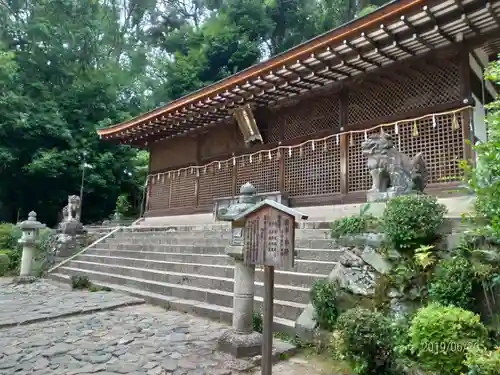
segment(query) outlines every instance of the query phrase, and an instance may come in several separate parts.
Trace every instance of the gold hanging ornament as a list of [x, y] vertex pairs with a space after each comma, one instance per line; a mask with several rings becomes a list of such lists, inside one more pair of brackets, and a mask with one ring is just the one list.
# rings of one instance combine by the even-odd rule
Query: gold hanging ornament
[[292, 157], [292, 147], [289, 147], [288, 149], [288, 153], [289, 157]]
[[236, 164], [236, 158], [234, 157], [232, 158], [233, 164], [234, 167]]
[[207, 172], [207, 165], [205, 165], [204, 168], [204, 172], [202, 173], [206, 174]]
[[336, 145], [339, 145], [339, 134], [336, 134]]
[[281, 150], [282, 149], [278, 148], [277, 153], [277, 159], [280, 160], [281, 158]]
[[200, 177], [199, 168], [196, 168], [196, 177], [199, 178]]
[[167, 177], [169, 180], [171, 177], [171, 173], [169, 170]]
[[218, 162], [218, 167], [219, 171], [221, 168], [221, 164], [222, 163]]
[[311, 143], [311, 150], [314, 151], [315, 151], [315, 143], [313, 140]]
[[399, 131], [398, 124], [397, 122], [394, 127], [395, 134], [398, 135]]
[[302, 144], [299, 148], [299, 155], [302, 159], [304, 152], [303, 154], [303, 149]]
[[433, 128], [436, 128], [437, 126], [436, 116], [434, 113], [432, 116], [432, 124]]
[[258, 162], [261, 163], [262, 163], [262, 152], [258, 152], [260, 153], [257, 155], [259, 155]]
[[272, 160], [272, 155], [270, 150], [269, 149], [268, 156], [269, 160]]
[[419, 134], [418, 129], [417, 122], [418, 121], [414, 120], [412, 130], [412, 135], [414, 136], [418, 136]]
[[456, 113], [453, 114], [452, 123], [452, 129], [454, 130], [458, 130], [459, 128], [459, 124]]
[[349, 136], [349, 144], [350, 146], [354, 146], [354, 140], [353, 133], [350, 133]]
[[364, 133], [364, 139], [367, 140], [368, 139], [368, 135], [366, 131]]
[[251, 165], [252, 161], [252, 153], [249, 157], [249, 162]]
[[325, 151], [326, 152], [328, 148], [327, 145], [328, 140], [326, 138], [324, 141], [324, 146], [323, 151]]

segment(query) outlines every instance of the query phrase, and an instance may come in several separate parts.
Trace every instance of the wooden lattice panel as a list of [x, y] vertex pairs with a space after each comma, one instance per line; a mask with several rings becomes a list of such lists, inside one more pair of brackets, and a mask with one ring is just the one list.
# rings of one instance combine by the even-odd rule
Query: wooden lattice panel
[[461, 100], [459, 69], [456, 58], [438, 59], [433, 65], [423, 60], [416, 61], [410, 68], [399, 68], [385, 76], [376, 76], [365, 81], [359, 85], [349, 89], [349, 95], [348, 124], [358, 124], [392, 115], [404, 113], [413, 110], [429, 108], [436, 105]]
[[340, 192], [340, 146], [338, 145], [335, 136], [326, 141], [314, 142], [314, 150], [311, 141], [302, 147], [302, 151], [298, 148], [293, 149], [291, 157], [288, 150], [284, 151], [285, 161], [285, 190], [290, 197], [305, 196], [311, 196], [336, 193]]
[[228, 197], [233, 195], [233, 169], [232, 165], [221, 164], [221, 168], [219, 170], [218, 165], [211, 165], [206, 168], [206, 173], [204, 168], [200, 169], [198, 200], [198, 206], [204, 206], [213, 204], [213, 199], [224, 197]]
[[[418, 135], [412, 135], [413, 123], [402, 122], [398, 124], [398, 135], [395, 134], [395, 127], [385, 127], [384, 131], [392, 135], [395, 148], [412, 158], [419, 152], [423, 152], [429, 175], [429, 183], [441, 183], [459, 180], [463, 173], [457, 163], [464, 158], [464, 149], [462, 125], [463, 121], [462, 114], [458, 113], [456, 117], [456, 125], [457, 129], [453, 130], [453, 114], [435, 117], [435, 128], [432, 116], [417, 122]], [[365, 138], [364, 133], [350, 134], [352, 138], [348, 150], [348, 184], [350, 192], [359, 191], [365, 191], [371, 188], [372, 181], [366, 164], [367, 158], [361, 154], [361, 144]], [[381, 132], [379, 130], [367, 132], [367, 136]]]
[[265, 152], [252, 156], [250, 161], [250, 156], [243, 156], [238, 158], [237, 167], [237, 192], [239, 192], [240, 187], [247, 182], [249, 182], [255, 186], [258, 193], [262, 193], [279, 191], [279, 161], [276, 151], [272, 151], [270, 160], [269, 153]]
[[161, 178], [158, 180], [156, 176], [149, 178], [149, 191], [148, 210], [157, 210], [168, 209], [169, 207], [170, 185], [170, 181], [165, 177]]
[[196, 205], [196, 174], [191, 172], [191, 170], [183, 170], [180, 174], [174, 173], [170, 181], [171, 187], [170, 204], [170, 208], [193, 207]]
[[283, 139], [288, 140], [312, 134], [326, 130], [331, 130], [339, 127], [340, 102], [337, 94], [330, 94], [327, 96], [322, 96], [304, 99], [274, 110], [273, 115], [269, 117], [268, 124], [267, 143], [275, 143], [280, 141], [280, 123], [283, 122]]

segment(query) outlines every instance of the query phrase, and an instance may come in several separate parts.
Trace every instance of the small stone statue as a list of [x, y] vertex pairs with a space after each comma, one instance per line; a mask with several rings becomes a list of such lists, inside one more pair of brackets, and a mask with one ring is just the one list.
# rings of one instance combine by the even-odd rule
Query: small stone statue
[[78, 196], [74, 195], [70, 195], [69, 197], [68, 195], [68, 204], [64, 207], [62, 211], [63, 219], [62, 221], [65, 222], [71, 221], [73, 220], [80, 221], [81, 206], [80, 205], [80, 199]]
[[80, 198], [75, 195], [69, 195], [68, 198], [68, 203], [62, 210], [62, 219], [58, 227], [58, 231], [63, 234], [67, 234], [70, 238], [71, 237], [77, 234], [83, 233], [83, 226], [80, 221], [81, 213], [81, 205]]
[[382, 132], [381, 134], [372, 136], [363, 142], [361, 146], [363, 154], [368, 158], [367, 165], [373, 181], [373, 184], [367, 195], [368, 201], [373, 201], [387, 199], [393, 196], [408, 194], [414, 192], [422, 192], [428, 181], [428, 174], [425, 161], [421, 152], [420, 152], [412, 159], [394, 148], [391, 135]]

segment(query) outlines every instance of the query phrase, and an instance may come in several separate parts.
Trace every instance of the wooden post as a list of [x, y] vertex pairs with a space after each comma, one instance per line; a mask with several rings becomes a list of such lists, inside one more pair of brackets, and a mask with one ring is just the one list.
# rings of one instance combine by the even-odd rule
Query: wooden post
[[306, 220], [307, 216], [277, 202], [266, 199], [234, 219], [234, 223], [244, 221], [244, 231], [243, 260], [246, 265], [259, 265], [264, 266], [264, 301], [262, 347], [262, 375], [272, 375], [273, 328], [274, 271], [275, 266], [284, 269], [292, 269], [294, 265], [295, 243], [295, 217]]
[[[341, 134], [339, 142], [340, 144], [340, 192], [343, 200], [349, 191], [348, 180], [348, 151], [349, 143], [348, 134]], [[348, 124], [348, 99], [348, 90], [346, 87], [342, 87], [340, 94], [340, 131], [343, 132]]]
[[272, 360], [273, 338], [273, 314], [274, 286], [274, 266], [264, 266], [264, 300], [263, 323], [263, 336], [262, 357], [262, 361], [261, 365], [262, 369], [262, 375], [272, 375]]

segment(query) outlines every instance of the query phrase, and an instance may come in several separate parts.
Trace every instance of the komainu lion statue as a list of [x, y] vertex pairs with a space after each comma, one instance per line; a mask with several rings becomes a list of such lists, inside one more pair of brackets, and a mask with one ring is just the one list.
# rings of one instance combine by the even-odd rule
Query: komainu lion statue
[[372, 136], [363, 142], [361, 146], [363, 155], [368, 157], [367, 165], [373, 181], [372, 187], [368, 193], [381, 193], [387, 197], [391, 196], [407, 194], [411, 192], [422, 192], [428, 181], [428, 174], [425, 161], [420, 151], [413, 159], [395, 149], [392, 140], [392, 136], [386, 133]]
[[75, 195], [70, 195], [72, 196], [68, 196], [68, 203], [67, 205], [63, 207], [62, 214], [63, 218], [62, 221], [65, 222], [71, 221], [73, 220], [80, 221], [80, 199], [79, 197]]

